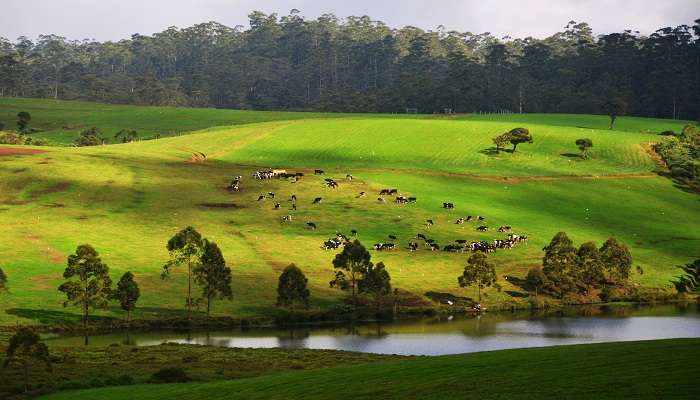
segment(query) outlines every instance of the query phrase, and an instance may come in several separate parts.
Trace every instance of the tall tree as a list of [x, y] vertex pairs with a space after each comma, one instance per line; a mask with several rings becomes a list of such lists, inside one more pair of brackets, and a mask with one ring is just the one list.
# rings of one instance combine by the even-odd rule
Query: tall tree
[[619, 283], [627, 280], [631, 271], [632, 261], [632, 256], [627, 246], [611, 237], [603, 245], [600, 250], [601, 258], [604, 266], [611, 278]]
[[90, 244], [84, 244], [77, 247], [75, 254], [69, 255], [63, 276], [66, 281], [59, 286], [58, 290], [64, 293], [68, 299], [63, 304], [64, 308], [71, 304], [82, 307], [83, 327], [87, 330], [90, 308], [101, 308], [106, 306], [110, 298], [112, 281], [109, 275], [109, 267], [103, 263], [97, 251]]
[[206, 302], [206, 308], [207, 318], [210, 314], [212, 300], [223, 298], [231, 300], [233, 296], [231, 285], [232, 277], [231, 268], [227, 267], [225, 260], [221, 251], [217, 244], [204, 239], [202, 252], [200, 262], [194, 267], [193, 271], [195, 282], [202, 287], [202, 294]]
[[625, 115], [628, 106], [626, 102], [622, 98], [616, 97], [611, 99], [610, 99], [603, 103], [603, 109], [606, 114], [610, 117], [610, 122], [609, 129], [612, 130], [615, 122], [618, 117]]
[[578, 278], [577, 273], [577, 252], [572, 242], [568, 237], [565, 232], [558, 232], [544, 249], [543, 266], [542, 270], [547, 279], [547, 288], [552, 292], [563, 298], [565, 294], [575, 289]]
[[354, 305], [357, 306], [357, 282], [363, 278], [371, 265], [371, 255], [359, 241], [355, 240], [356, 241], [345, 244], [342, 252], [336, 255], [333, 261], [333, 266], [336, 271], [334, 279], [330, 283], [330, 287], [337, 287], [342, 290], [350, 290]]
[[588, 159], [588, 149], [592, 147], [593, 145], [592, 140], [587, 138], [576, 139], [575, 143], [581, 152], [581, 158], [586, 159]]
[[192, 287], [193, 269], [200, 266], [204, 243], [201, 234], [192, 227], [188, 226], [173, 236], [168, 242], [166, 247], [169, 253], [170, 257], [168, 261], [163, 268], [163, 274], [160, 276], [164, 279], [169, 277], [171, 269], [181, 267], [186, 267], [188, 280], [186, 301], [187, 313], [187, 319], [191, 322], [191, 310], [194, 303], [192, 296]]
[[546, 277], [543, 272], [541, 267], [534, 267], [529, 270], [526, 276], [525, 282], [529, 289], [535, 291], [535, 297], [537, 297], [540, 290], [545, 286], [546, 282]]
[[134, 279], [134, 275], [130, 272], [125, 272], [118, 282], [116, 288], [113, 292], [111, 297], [120, 303], [120, 307], [127, 312], [127, 325], [130, 321], [131, 313], [135, 308], [140, 295], [140, 290], [138, 285]]
[[21, 366], [23, 372], [24, 388], [26, 394], [29, 390], [29, 373], [32, 363], [39, 362], [45, 366], [48, 371], [52, 370], [51, 362], [48, 347], [43, 343], [41, 343], [39, 335], [27, 327], [20, 327], [16, 333], [10, 338], [8, 346], [6, 350], [6, 357], [3, 365], [7, 367], [13, 364], [17, 364]]
[[478, 302], [481, 303], [481, 292], [483, 288], [492, 286], [496, 283], [497, 279], [496, 273], [493, 264], [489, 262], [485, 253], [481, 252], [474, 252], [469, 258], [462, 274], [458, 278], [459, 287], [467, 287], [476, 284], [478, 291]]
[[0, 267], [0, 292], [9, 290], [8, 289], [8, 280], [7, 276], [4, 271]]
[[17, 123], [18, 129], [20, 133], [27, 133], [29, 130], [29, 124], [31, 120], [31, 116], [30, 112], [22, 111], [17, 114], [18, 119]]
[[308, 307], [310, 293], [307, 287], [308, 280], [303, 272], [294, 264], [291, 264], [285, 268], [279, 278], [277, 291], [278, 295], [276, 304], [279, 306], [294, 308], [296, 304], [300, 304], [304, 308]]
[[381, 311], [383, 297], [391, 293], [391, 280], [390, 275], [383, 262], [380, 262], [375, 265], [369, 265], [366, 273], [358, 283], [358, 288], [359, 292], [371, 295], [374, 299], [378, 311]]

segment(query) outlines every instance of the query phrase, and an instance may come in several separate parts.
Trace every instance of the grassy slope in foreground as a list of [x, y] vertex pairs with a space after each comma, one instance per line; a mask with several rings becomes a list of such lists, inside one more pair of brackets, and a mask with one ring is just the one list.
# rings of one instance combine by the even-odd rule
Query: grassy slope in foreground
[[678, 339], [674, 340], [611, 343], [513, 350], [438, 357], [429, 357], [309, 371], [290, 372], [247, 379], [196, 384], [148, 385], [59, 393], [45, 397], [46, 400], [80, 400], [97, 399], [104, 400], [134, 398], [142, 400], [247, 399], [354, 399], [362, 398], [401, 399], [545, 399], [698, 398], [700, 391], [697, 381], [697, 370], [700, 365], [700, 339]]
[[32, 115], [31, 127], [44, 130], [31, 136], [48, 139], [51, 143], [72, 143], [81, 131], [94, 125], [102, 130], [104, 136], [112, 141], [115, 133], [122, 129], [135, 129], [143, 139], [154, 135], [169, 136], [216, 126], [237, 125], [270, 121], [308, 119], [319, 118], [366, 117], [370, 115], [333, 113], [308, 112], [259, 111], [204, 108], [164, 107], [154, 107], [104, 104], [100, 103], [43, 99], [11, 98], [0, 97], [0, 122], [4, 122], [7, 130], [16, 129], [17, 112], [26, 111]]
[[[532, 125], [537, 143], [523, 146], [516, 154], [486, 155], [478, 151], [489, 146], [489, 134], [512, 124], [474, 121], [411, 121], [346, 119], [342, 121], [287, 121], [208, 130], [202, 133], [130, 144], [87, 148], [48, 148], [45, 154], [0, 158], [0, 244], [0, 258], [10, 281], [10, 291], [0, 298], [0, 324], [57, 322], [78, 317], [78, 309], [61, 307], [61, 294], [57, 291], [66, 258], [80, 244], [88, 242], [98, 249], [116, 281], [125, 270], [134, 272], [142, 290], [135, 318], [157, 318], [181, 314], [186, 279], [180, 270], [167, 282], [160, 280], [160, 270], [168, 256], [164, 243], [181, 227], [192, 224], [220, 246], [233, 270], [234, 301], [215, 301], [213, 314], [243, 316], [270, 314], [274, 309], [276, 280], [282, 268], [293, 261], [308, 274], [313, 307], [325, 307], [343, 295], [329, 288], [334, 252], [319, 249], [323, 239], [357, 228], [365, 245], [386, 240], [389, 233], [398, 236], [401, 248], [418, 233], [426, 233], [443, 245], [456, 239], [479, 240], [503, 236], [495, 232], [477, 233], [474, 224], [454, 225], [458, 215], [485, 215], [492, 229], [505, 224], [531, 237], [529, 244], [492, 255], [504, 291], [487, 290], [487, 304], [527, 301], [524, 290], [501, 278], [507, 275], [523, 278], [530, 267], [541, 263], [542, 248], [557, 231], [565, 230], [578, 245], [590, 239], [600, 244], [612, 235], [627, 243], [644, 274], [634, 273], [633, 282], [647, 286], [666, 287], [677, 273], [675, 266], [697, 258], [699, 203], [697, 195], [678, 190], [670, 180], [649, 173], [653, 165], [645, 153], [643, 143], [657, 139], [653, 134], [595, 131], [593, 161], [580, 161], [560, 154], [573, 150], [573, 140], [582, 133], [575, 128]], [[421, 296], [429, 289], [474, 297], [477, 289], [458, 289], [456, 279], [467, 257], [463, 254], [422, 251], [410, 253], [402, 249], [395, 252], [373, 253], [374, 261], [386, 261], [394, 286]], [[290, 168], [321, 166], [342, 183], [337, 190], [323, 188], [323, 177], [308, 175], [298, 183], [277, 180], [261, 182], [247, 178], [256, 167], [239, 164], [282, 166]], [[376, 202], [376, 192], [383, 187], [398, 187], [404, 194], [418, 196], [418, 203], [405, 206]], [[280, 225], [280, 216], [290, 213], [288, 199], [293, 192], [298, 196], [300, 206], [291, 224]], [[258, 195], [272, 190], [283, 200], [283, 210], [274, 210], [270, 201], [256, 202]], [[232, 176], [245, 175], [242, 193], [231, 194], [224, 189]], [[204, 165], [187, 163], [192, 150], [208, 153], [210, 161]], [[439, 208], [443, 201], [452, 201], [459, 207], [452, 213]], [[115, 306], [97, 315], [123, 316]], [[218, 208], [207, 205], [235, 203], [239, 208]], [[311, 207], [312, 198], [323, 195], [323, 204]], [[313, 220], [320, 229], [309, 231], [304, 222]], [[354, 182], [343, 182], [346, 171], [356, 175]], [[437, 225], [426, 231], [424, 220], [434, 219]], [[575, 179], [567, 175], [600, 175], [596, 178]], [[373, 152], [375, 157], [363, 163], [357, 160]], [[499, 174], [520, 177], [505, 181]], [[356, 200], [359, 191], [371, 194]]]

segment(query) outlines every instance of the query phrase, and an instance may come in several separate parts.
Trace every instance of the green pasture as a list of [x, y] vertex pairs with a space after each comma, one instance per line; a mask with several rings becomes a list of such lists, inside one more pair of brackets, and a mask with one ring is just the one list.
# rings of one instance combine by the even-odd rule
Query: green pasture
[[611, 343], [510, 350], [438, 357], [425, 357], [375, 362], [350, 366], [278, 373], [251, 378], [226, 381], [161, 385], [144, 385], [61, 392], [43, 397], [48, 400], [69, 399], [73, 400], [138, 398], [143, 400], [236, 399], [286, 399], [293, 398], [316, 399], [504, 399], [612, 399], [629, 398], [642, 399], [673, 398], [684, 399], [697, 398], [700, 393], [696, 380], [700, 343], [697, 338], [655, 341]]

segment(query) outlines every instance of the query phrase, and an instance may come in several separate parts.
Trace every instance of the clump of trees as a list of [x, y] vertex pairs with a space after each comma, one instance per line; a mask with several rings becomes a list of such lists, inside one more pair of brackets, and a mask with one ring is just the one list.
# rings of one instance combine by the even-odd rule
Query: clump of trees
[[588, 159], [589, 157], [588, 151], [592, 146], [593, 148], [593, 143], [591, 139], [587, 138], [576, 139], [575, 143], [581, 153], [581, 158], [584, 159]]
[[75, 140], [75, 145], [80, 147], [89, 146], [94, 146], [101, 145], [107, 142], [107, 139], [102, 136], [102, 132], [100, 128], [95, 127], [91, 127], [80, 132], [80, 136]]
[[137, 131], [132, 129], [121, 129], [121, 130], [117, 132], [114, 136], [115, 141], [116, 140], [121, 140], [123, 144], [124, 143], [128, 143], [139, 140], [139, 136]]
[[686, 125], [679, 134], [667, 137], [660, 143], [656, 145], [656, 151], [662, 158], [669, 168], [672, 177], [694, 187], [700, 186], [700, 133], [696, 125]]
[[619, 97], [614, 97], [604, 102], [602, 106], [603, 111], [610, 117], [610, 123], [609, 128], [610, 130], [614, 129], [614, 124], [619, 116], [624, 116], [627, 111], [628, 106], [627, 102], [623, 99]]
[[40, 341], [40, 336], [27, 327], [20, 327], [16, 333], [10, 338], [8, 346], [6, 350], [6, 357], [4, 363], [4, 367], [9, 367], [13, 365], [18, 365], [21, 369], [23, 374], [24, 390], [26, 394], [29, 390], [29, 383], [30, 371], [34, 365], [38, 363], [45, 367], [49, 373], [52, 369], [50, 355], [48, 347]]
[[195, 228], [188, 226], [173, 236], [166, 244], [170, 257], [163, 268], [162, 279], [169, 278], [172, 269], [179, 268], [187, 268], [187, 296], [185, 300], [188, 321], [192, 320], [192, 307], [199, 304], [200, 299], [195, 299], [192, 295], [192, 285], [193, 281], [202, 287], [202, 294], [207, 304], [207, 316], [209, 316], [212, 301], [218, 298], [232, 299], [231, 279], [231, 269], [227, 267], [222, 253], [216, 244], [205, 239], [201, 235]]
[[17, 119], [17, 122], [18, 130], [21, 134], [25, 134], [29, 132], [30, 131], [29, 124], [31, 120], [31, 116], [30, 112], [22, 111], [17, 114], [18, 121]]
[[562, 299], [568, 294], [575, 294], [586, 293], [607, 283], [622, 285], [629, 279], [632, 262], [632, 258], [628, 248], [614, 238], [610, 238], [599, 248], [592, 242], [585, 242], [577, 249], [565, 232], [559, 232], [554, 236], [549, 244], [543, 249], [545, 253], [543, 259], [542, 268], [534, 268], [529, 271], [526, 280], [527, 285], [536, 292], [543, 290]]
[[336, 255], [333, 261], [333, 265], [336, 272], [333, 280], [329, 282], [331, 288], [338, 288], [345, 291], [350, 291], [354, 306], [357, 307], [359, 293], [371, 295], [374, 299], [379, 310], [383, 297], [387, 295], [391, 292], [390, 276], [384, 264], [381, 262], [375, 266], [371, 261], [371, 255], [359, 241], [359, 239], [345, 244], [343, 249], [340, 253]]
[[478, 291], [478, 303], [481, 304], [481, 292], [485, 287], [489, 287], [496, 284], [497, 278], [494, 265], [488, 261], [487, 255], [482, 252], [474, 252], [469, 258], [462, 274], [458, 278], [459, 287], [468, 287], [476, 284]]
[[293, 309], [298, 305], [304, 308], [308, 308], [310, 291], [307, 287], [308, 280], [303, 272], [294, 264], [289, 264], [283, 271], [279, 278], [277, 292], [278, 295], [276, 305]]

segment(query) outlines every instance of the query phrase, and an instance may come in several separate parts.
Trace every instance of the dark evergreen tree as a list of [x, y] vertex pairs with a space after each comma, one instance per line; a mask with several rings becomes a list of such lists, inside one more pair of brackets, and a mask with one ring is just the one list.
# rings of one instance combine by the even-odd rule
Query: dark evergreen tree
[[459, 287], [468, 287], [475, 284], [478, 289], [478, 302], [481, 303], [481, 292], [483, 288], [496, 284], [497, 278], [494, 266], [489, 262], [485, 253], [481, 252], [474, 252], [469, 258], [462, 274], [458, 278]]
[[604, 266], [610, 278], [617, 283], [622, 283], [628, 280], [632, 264], [632, 256], [627, 246], [611, 237], [603, 245], [600, 250], [601, 258]]
[[330, 283], [330, 287], [336, 287], [342, 290], [350, 290], [354, 305], [357, 306], [357, 284], [359, 280], [363, 279], [368, 270], [371, 265], [371, 255], [359, 241], [355, 240], [356, 241], [345, 244], [342, 252], [336, 255], [333, 261], [333, 266], [336, 271], [334, 279]]
[[216, 243], [204, 239], [200, 262], [194, 266], [193, 271], [195, 282], [202, 287], [203, 293], [203, 297], [206, 301], [206, 315], [210, 316], [211, 304], [213, 300], [222, 298], [231, 300], [233, 295], [231, 286], [232, 276], [231, 269], [227, 266], [222, 253]]
[[43, 343], [41, 343], [39, 335], [30, 329], [22, 326], [10, 339], [6, 352], [6, 357], [4, 363], [4, 367], [8, 367], [14, 364], [20, 365], [22, 369], [24, 382], [24, 391], [26, 394], [29, 390], [29, 373], [33, 363], [39, 362], [44, 365], [48, 371], [52, 371], [51, 361], [48, 347]]
[[161, 276], [164, 279], [168, 277], [172, 268], [183, 267], [187, 267], [188, 282], [186, 302], [188, 322], [191, 320], [191, 311], [195, 301], [192, 297], [192, 287], [193, 269], [198, 267], [201, 262], [201, 258], [204, 243], [200, 234], [193, 227], [189, 226], [179, 232], [170, 239], [166, 245], [170, 258], [163, 268], [163, 272]]
[[390, 275], [383, 262], [380, 262], [375, 265], [369, 265], [366, 273], [358, 282], [358, 292], [368, 294], [374, 297], [375, 303], [378, 311], [380, 311], [382, 306], [382, 299], [387, 295], [391, 293], [391, 280]]
[[549, 245], [544, 248], [545, 254], [543, 258], [543, 265], [542, 270], [546, 278], [546, 289], [562, 298], [566, 294], [575, 290], [578, 278], [577, 269], [577, 252], [572, 242], [564, 232], [559, 232], [554, 236]]
[[121, 309], [127, 312], [127, 325], [130, 321], [131, 313], [135, 308], [140, 295], [140, 290], [137, 283], [135, 282], [133, 273], [129, 272], [125, 272], [117, 283], [116, 288], [112, 293], [111, 298], [119, 302]]
[[286, 267], [280, 276], [279, 279], [277, 291], [278, 295], [276, 304], [279, 306], [294, 308], [296, 304], [300, 304], [304, 308], [308, 307], [310, 293], [307, 287], [308, 280], [304, 274], [296, 265], [292, 264]]

